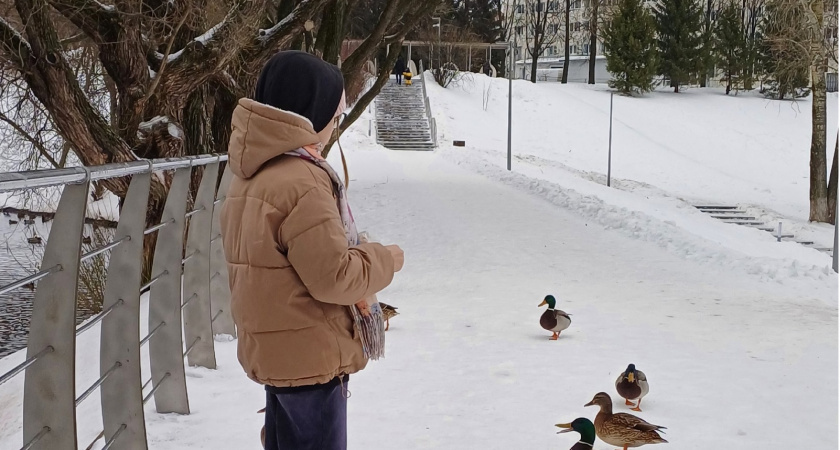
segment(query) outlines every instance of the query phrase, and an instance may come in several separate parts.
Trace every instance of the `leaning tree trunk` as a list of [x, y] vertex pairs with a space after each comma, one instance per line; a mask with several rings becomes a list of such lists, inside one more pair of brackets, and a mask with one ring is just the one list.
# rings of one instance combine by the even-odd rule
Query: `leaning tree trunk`
[[824, 4], [823, 0], [816, 0], [810, 5], [816, 21], [811, 25], [814, 29], [815, 40], [810, 44], [814, 55], [814, 60], [810, 67], [812, 86], [812, 130], [810, 154], [810, 210], [809, 221], [828, 222], [829, 218], [827, 195], [826, 138], [826, 95], [825, 72], [827, 61], [822, 39]]

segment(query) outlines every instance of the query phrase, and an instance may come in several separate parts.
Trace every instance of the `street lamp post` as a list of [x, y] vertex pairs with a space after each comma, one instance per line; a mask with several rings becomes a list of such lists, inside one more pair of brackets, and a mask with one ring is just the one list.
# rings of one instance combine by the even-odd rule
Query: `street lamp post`
[[508, 71], [509, 86], [508, 118], [508, 130], [507, 153], [507, 170], [511, 171], [512, 147], [512, 84], [513, 50], [509, 41], [508, 45], [509, 59], [511, 66]]

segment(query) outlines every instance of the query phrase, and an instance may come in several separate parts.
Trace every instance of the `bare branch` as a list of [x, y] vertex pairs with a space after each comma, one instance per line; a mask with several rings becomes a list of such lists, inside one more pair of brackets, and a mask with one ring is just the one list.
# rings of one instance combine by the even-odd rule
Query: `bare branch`
[[40, 139], [38, 139], [30, 134], [25, 130], [15, 121], [11, 119], [0, 111], [0, 121], [4, 122], [14, 129], [19, 135], [31, 144], [38, 152], [42, 156], [55, 168], [59, 168], [63, 167], [52, 156], [47, 148], [43, 144]]
[[98, 43], [103, 43], [107, 39], [109, 32], [115, 24], [119, 24], [119, 17], [115, 7], [108, 7], [96, 1], [84, 0], [50, 0], [49, 3], [60, 13], [74, 24], [84, 33], [93, 40]]
[[5, 59], [12, 63], [17, 70], [22, 72], [26, 69], [30, 62], [31, 54], [31, 47], [24, 37], [5, 20], [0, 17], [0, 49]]

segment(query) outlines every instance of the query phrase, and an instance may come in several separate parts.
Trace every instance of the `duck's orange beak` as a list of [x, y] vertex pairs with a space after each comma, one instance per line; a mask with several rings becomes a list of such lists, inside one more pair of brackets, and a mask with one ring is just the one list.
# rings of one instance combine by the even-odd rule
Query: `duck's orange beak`
[[630, 383], [634, 383], [635, 377], [633, 372], [629, 373], [627, 378]]
[[588, 403], [584, 405], [586, 407], [595, 405], [594, 400], [594, 399]]
[[544, 300], [543, 299], [542, 303], [541, 303], [537, 306], [540, 307], [547, 304], [548, 303]]

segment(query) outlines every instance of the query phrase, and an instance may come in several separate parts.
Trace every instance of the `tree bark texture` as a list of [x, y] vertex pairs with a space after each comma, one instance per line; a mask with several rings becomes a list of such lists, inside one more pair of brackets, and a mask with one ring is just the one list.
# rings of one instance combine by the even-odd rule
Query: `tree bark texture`
[[810, 69], [811, 73], [812, 93], [812, 131], [810, 151], [810, 210], [809, 221], [828, 222], [829, 218], [827, 191], [826, 131], [826, 95], [825, 72], [827, 60], [823, 43], [824, 0], [813, 0], [810, 5], [815, 20], [811, 25], [814, 29], [814, 42], [811, 42], [811, 49], [813, 53], [813, 62]]

